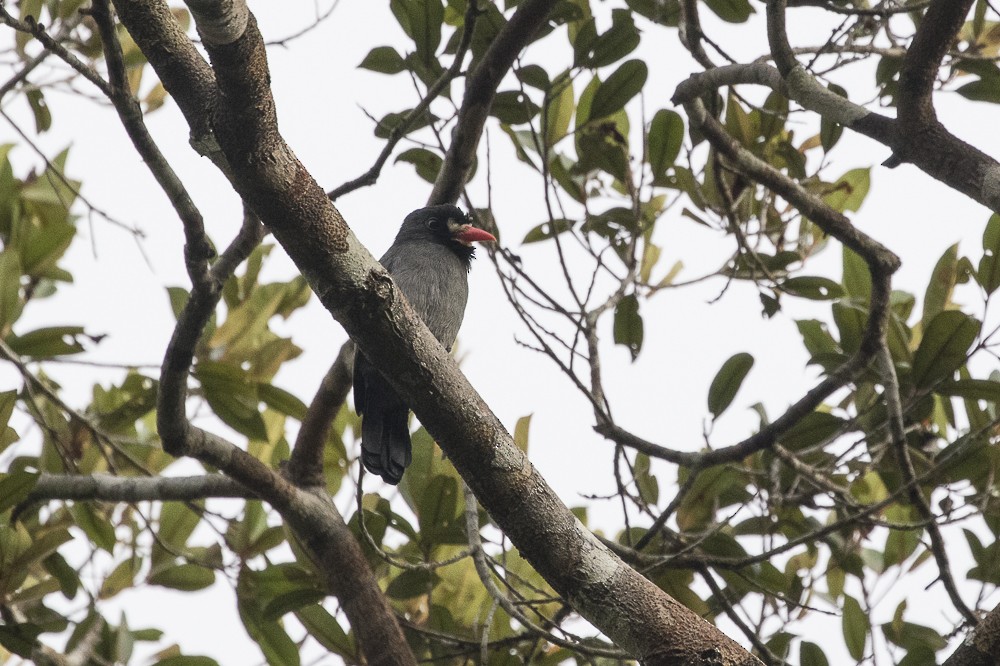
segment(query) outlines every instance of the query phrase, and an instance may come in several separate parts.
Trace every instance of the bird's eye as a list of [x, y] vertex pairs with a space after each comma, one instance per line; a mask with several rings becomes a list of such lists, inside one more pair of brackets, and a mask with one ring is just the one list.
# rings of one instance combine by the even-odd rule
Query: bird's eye
[[441, 221], [437, 218], [431, 218], [426, 221], [426, 227], [432, 231], [439, 231], [441, 228]]

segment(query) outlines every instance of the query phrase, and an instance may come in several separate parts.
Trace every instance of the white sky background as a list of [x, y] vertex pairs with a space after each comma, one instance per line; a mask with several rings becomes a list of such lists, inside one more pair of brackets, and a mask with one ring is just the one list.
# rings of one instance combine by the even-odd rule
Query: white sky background
[[[47, 92], [54, 119], [53, 130], [37, 139], [48, 157], [72, 143], [67, 175], [82, 180], [84, 196], [115, 218], [143, 229], [145, 259], [129, 235], [98, 218], [80, 220], [80, 238], [63, 263], [76, 277], [54, 300], [30, 306], [16, 328], [19, 333], [50, 324], [83, 324], [91, 334], [109, 335], [86, 359], [158, 365], [174, 324], [164, 287], [188, 284], [182, 261], [183, 238], [179, 221], [107, 105]], [[735, 283], [718, 303], [710, 305], [725, 283], [716, 279], [689, 288], [665, 291], [642, 305], [647, 337], [637, 364], [630, 364], [627, 349], [611, 345], [611, 317], [605, 321], [603, 364], [606, 388], [617, 422], [639, 435], [682, 451], [703, 447], [708, 385], [720, 365], [735, 352], [749, 351], [757, 362], [733, 405], [713, 430], [712, 445], [728, 445], [754, 432], [758, 417], [747, 407], [761, 400], [773, 419], [817, 381], [791, 316], [829, 319], [829, 304], [806, 304], [764, 321], [754, 285]], [[375, 117], [412, 107], [419, 99], [405, 74], [390, 77], [355, 68], [371, 47], [389, 44], [401, 51], [412, 48], [383, 2], [342, 0], [330, 19], [310, 34], [268, 52], [282, 135], [322, 186], [329, 189], [365, 171], [382, 148], [360, 106]], [[510, 430], [520, 416], [533, 413], [529, 457], [569, 506], [582, 505], [584, 495], [613, 493], [612, 445], [592, 432], [593, 418], [585, 400], [549, 360], [514, 343], [529, 338], [508, 304], [484, 252], [472, 270], [469, 305], [460, 338], [464, 372]], [[961, 241], [960, 251], [978, 262], [987, 210], [907, 164], [891, 171], [877, 165], [889, 155], [888, 148], [846, 130], [825, 174], [829, 181], [855, 166], [874, 166], [870, 196], [853, 221], [904, 259], [893, 285], [922, 297], [933, 264], [950, 244]], [[132, 627], [158, 626], [189, 653], [213, 655], [224, 665], [262, 661], [239, 621], [231, 593], [218, 587], [192, 596], [151, 589], [119, 595]], [[504, 242], [523, 257], [527, 271], [559, 280], [550, 244], [521, 248], [518, 241], [544, 218], [540, 181], [513, 157], [509, 139], [494, 126], [488, 130], [492, 148], [492, 203]], [[204, 215], [210, 236], [223, 247], [240, 226], [240, 203], [217, 170], [187, 146], [187, 129], [175, 105], [170, 102], [146, 121]], [[424, 204], [430, 189], [408, 165], [389, 163], [377, 185], [343, 197], [336, 204], [354, 231], [376, 257], [388, 247], [405, 213]], [[306, 310], [275, 326], [306, 351], [279, 374], [275, 383], [308, 401], [346, 336], [314, 298]], [[686, 267], [679, 280], [716, 269], [734, 242], [681, 217], [679, 205], [660, 220], [653, 240], [664, 249], [654, 280], [680, 258]], [[639, 28], [648, 28], [638, 54], [651, 68], [644, 100], [647, 121], [660, 108], [672, 108], [669, 99], [677, 83], [698, 69], [671, 31], [652, 27], [637, 15]], [[936, 99], [939, 117], [953, 131], [993, 156], [1000, 156], [995, 107], [940, 93]], [[738, 26], [722, 24], [705, 10], [702, 18], [707, 33], [738, 60], [745, 61], [767, 52], [762, 16]], [[277, 3], [251, 2], [266, 39], [282, 39], [312, 21], [316, 7], [311, 2]], [[956, 617], [939, 584], [927, 589], [933, 567], [926, 564], [910, 589], [910, 610], [921, 605], [929, 611], [906, 619], [928, 623]], [[86, 405], [93, 381], [111, 382], [118, 373], [54, 364], [45, 369], [63, 385], [70, 405]], [[789, 13], [793, 46], [822, 44], [836, 25], [823, 12], [801, 9]], [[832, 663], [847, 663], [838, 618], [815, 617], [807, 631], [826, 648]], [[861, 64], [833, 76], [860, 103], [871, 97], [874, 64]], [[563, 32], [548, 37], [545, 62], [533, 50], [525, 62], [538, 62], [551, 71], [567, 66], [571, 55]], [[618, 502], [591, 503], [590, 525], [613, 534], [622, 526]], [[803, 273], [839, 278], [840, 247], [832, 246]], [[278, 248], [266, 264], [263, 280], [290, 279], [296, 269]], [[672, 496], [677, 473], [672, 465], [654, 463], [663, 499]], [[40, 160], [23, 144], [11, 155], [19, 177]], [[480, 151], [480, 169], [470, 191], [477, 206], [486, 206], [484, 152]], [[21, 385], [10, 366], [0, 366], [0, 390]], [[801, 114], [797, 143], [816, 132], [811, 114]], [[31, 128], [22, 97], [4, 107]], [[8, 125], [0, 125], [0, 142], [22, 143]], [[896, 601], [881, 606], [875, 622], [890, 620]], [[956, 298], [975, 309], [978, 296], [968, 289]], [[365, 490], [392, 494], [369, 477]], [[638, 106], [629, 106], [632, 128], [639, 126]], [[746, 643], [730, 624], [722, 625], [731, 636]], [[954, 571], [962, 579], [968, 566], [960, 563]], [[578, 79], [577, 95], [589, 77]]]

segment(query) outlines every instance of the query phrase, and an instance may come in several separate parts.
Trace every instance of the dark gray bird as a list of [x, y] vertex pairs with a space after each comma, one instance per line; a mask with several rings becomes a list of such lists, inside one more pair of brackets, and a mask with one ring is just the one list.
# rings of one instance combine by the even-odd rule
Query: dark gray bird
[[[472, 226], [467, 216], [454, 205], [440, 205], [419, 209], [407, 215], [392, 245], [380, 260], [414, 309], [441, 344], [450, 350], [462, 322], [468, 297], [468, 274], [474, 254], [473, 241], [496, 241], [492, 234]], [[398, 484], [412, 458], [408, 421], [409, 407], [360, 351], [356, 357], [354, 371], [354, 392], [356, 411], [362, 416], [362, 460], [366, 469], [393, 485]]]

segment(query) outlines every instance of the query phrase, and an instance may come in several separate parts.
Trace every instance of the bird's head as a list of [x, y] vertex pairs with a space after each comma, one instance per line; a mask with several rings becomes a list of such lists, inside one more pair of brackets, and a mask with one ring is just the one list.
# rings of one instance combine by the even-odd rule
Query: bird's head
[[395, 242], [432, 242], [446, 246], [468, 263], [474, 255], [473, 242], [495, 242], [496, 238], [488, 232], [473, 226], [468, 216], [459, 208], [451, 204], [426, 207], [416, 210], [407, 215]]

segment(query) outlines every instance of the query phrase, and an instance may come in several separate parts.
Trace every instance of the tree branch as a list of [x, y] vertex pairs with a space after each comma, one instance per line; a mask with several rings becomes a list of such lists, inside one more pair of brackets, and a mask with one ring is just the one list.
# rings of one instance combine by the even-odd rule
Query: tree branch
[[890, 350], [883, 339], [878, 355], [878, 363], [883, 382], [892, 444], [902, 476], [908, 490], [908, 497], [910, 502], [926, 522], [926, 529], [931, 542], [930, 549], [938, 566], [939, 576], [953, 605], [962, 615], [970, 626], [975, 627], [979, 622], [979, 618], [963, 601], [951, 572], [947, 548], [934, 515], [916, 480], [916, 472], [913, 466], [906, 437], [904, 417], [899, 391], [899, 384]]
[[353, 366], [356, 349], [353, 341], [348, 340], [341, 348], [339, 353], [312, 400], [300, 427], [287, 467], [290, 478], [298, 486], [319, 486], [324, 484], [323, 460], [325, 447], [332, 423], [343, 406], [352, 387], [353, 373]]
[[1000, 606], [996, 606], [971, 632], [953, 654], [944, 661], [943, 666], [994, 666], [1000, 662]]
[[[671, 450], [636, 437], [614, 424], [599, 425], [596, 430], [615, 442], [679, 464], [694, 466], [710, 465], [740, 460], [751, 454], [769, 447], [836, 390], [854, 380], [874, 359], [884, 337], [888, 319], [891, 276], [899, 266], [899, 259], [888, 249], [854, 227], [849, 220], [792, 180], [742, 147], [707, 110], [686, 82], [680, 85], [673, 101], [683, 100], [691, 122], [700, 128], [714, 148], [732, 163], [732, 168], [780, 195], [825, 232], [853, 250], [865, 260], [872, 277], [872, 291], [869, 307], [869, 315], [859, 352], [827, 377], [771, 424], [738, 444], [726, 448], [702, 452], [682, 452]], [[751, 69], [718, 68], [699, 76], [705, 81], [721, 81], [738, 72], [749, 72], [762, 81], [771, 76], [756, 65]]]
[[255, 498], [259, 496], [227, 476], [216, 474], [182, 477], [125, 477], [107, 474], [79, 475], [66, 476], [47, 474], [42, 474], [21, 506], [26, 506], [47, 500], [100, 501], [134, 503], [146, 501], [186, 501], [209, 498]]
[[91, 9], [91, 14], [97, 24], [103, 46], [110, 84], [109, 97], [131, 141], [161, 188], [166, 194], [181, 220], [185, 235], [185, 260], [188, 274], [194, 285], [202, 285], [208, 281], [208, 260], [215, 255], [206, 235], [202, 215], [195, 205], [180, 179], [161, 152], [146, 127], [140, 105], [131, 92], [121, 46], [117, 36], [108, 0], [94, 0]]
[[504, 25], [476, 68], [467, 79], [466, 88], [452, 140], [428, 201], [428, 205], [456, 202], [465, 184], [477, 150], [482, 132], [500, 82], [512, 66], [516, 57], [532, 38], [555, 4], [555, 0], [525, 0], [518, 7], [511, 19]]
[[133, 0], [113, 0], [120, 19], [154, 68], [160, 80], [176, 102], [191, 129], [191, 141], [200, 154], [212, 156], [218, 153], [211, 131], [211, 115], [217, 93], [214, 74], [191, 41], [177, 23], [168, 5], [161, 0], [152, 0], [140, 3]]
[[472, 36], [479, 11], [475, 2], [469, 2], [465, 18], [462, 36], [451, 65], [431, 86], [417, 106], [410, 110], [391, 130], [383, 148], [373, 165], [363, 174], [354, 179], [343, 184], [327, 193], [332, 202], [344, 195], [365, 186], [373, 185], [377, 180], [385, 163], [398, 143], [406, 134], [412, 125], [427, 112], [431, 104], [451, 81], [460, 73], [462, 64], [471, 42]]
[[899, 77], [899, 95], [897, 103], [900, 136], [908, 137], [907, 142], [919, 140], [919, 135], [929, 126], [937, 123], [932, 97], [933, 88], [943, 59], [962, 26], [975, 0], [934, 0], [924, 14], [904, 57]]

